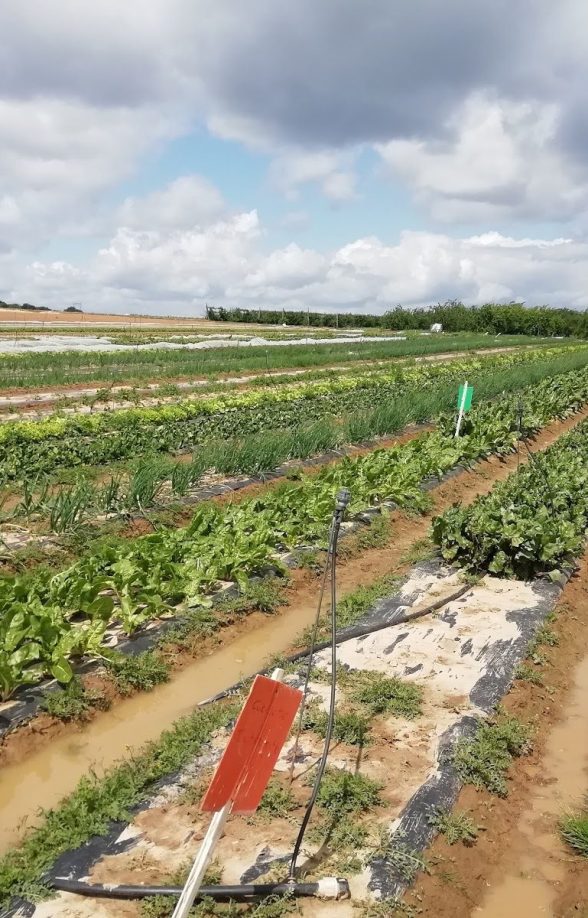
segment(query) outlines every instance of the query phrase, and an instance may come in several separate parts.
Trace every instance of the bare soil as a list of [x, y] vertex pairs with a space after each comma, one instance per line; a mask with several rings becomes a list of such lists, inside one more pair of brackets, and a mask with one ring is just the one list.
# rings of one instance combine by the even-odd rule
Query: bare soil
[[[531, 918], [542, 915], [558, 918], [584, 918], [588, 913], [588, 862], [572, 853], [558, 838], [557, 821], [565, 809], [563, 802], [571, 791], [566, 785], [565, 759], [572, 761], [577, 779], [578, 767], [586, 779], [582, 791], [588, 791], [588, 759], [585, 754], [588, 728], [588, 699], [585, 688], [579, 697], [584, 716], [569, 731], [565, 727], [578, 670], [588, 659], [588, 558], [587, 554], [576, 573], [566, 587], [557, 608], [557, 618], [551, 626], [560, 639], [557, 647], [541, 647], [549, 659], [544, 669], [545, 688], [517, 680], [504, 702], [504, 708], [524, 722], [533, 723], [536, 729], [532, 754], [519, 759], [511, 769], [508, 798], [502, 799], [468, 786], [461, 792], [456, 809], [467, 809], [483, 830], [474, 846], [448, 845], [440, 835], [426, 854], [433, 867], [430, 875], [422, 875], [405, 900], [420, 914], [437, 918], [469, 918], [476, 915], [510, 918]], [[553, 738], [557, 731], [557, 745], [566, 744], [561, 748], [553, 749]], [[554, 755], [562, 760], [554, 774]], [[502, 888], [507, 894], [507, 906], [500, 896]], [[572, 799], [568, 805], [579, 805], [581, 801]], [[497, 907], [496, 892], [503, 904]]]
[[13, 309], [0, 309], [0, 326], [4, 323], [17, 323], [23, 326], [30, 326], [35, 328], [43, 324], [78, 325], [107, 325], [130, 327], [139, 329], [149, 327], [184, 327], [191, 328], [196, 327], [208, 329], [216, 328], [234, 331], [251, 328], [267, 328], [269, 326], [244, 323], [233, 324], [229, 323], [216, 323], [202, 317], [189, 318], [164, 316], [138, 315], [123, 315], [104, 313], [70, 313], [58, 311], [37, 311]]

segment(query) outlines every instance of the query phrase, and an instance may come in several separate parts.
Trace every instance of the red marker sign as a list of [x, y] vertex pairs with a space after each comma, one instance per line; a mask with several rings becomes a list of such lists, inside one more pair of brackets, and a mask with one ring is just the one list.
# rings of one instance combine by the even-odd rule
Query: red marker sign
[[251, 814], [257, 809], [294, 719], [302, 697], [302, 692], [272, 679], [258, 675], [255, 679], [246, 702], [237, 720], [234, 730], [201, 805], [201, 811], [216, 812], [232, 800], [231, 813]]

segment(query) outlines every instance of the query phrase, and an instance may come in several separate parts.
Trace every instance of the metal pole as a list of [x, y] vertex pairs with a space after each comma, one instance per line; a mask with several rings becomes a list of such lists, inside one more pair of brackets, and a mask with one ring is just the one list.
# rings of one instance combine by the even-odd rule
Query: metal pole
[[467, 394], [468, 382], [466, 381], [464, 385], [461, 402], [459, 409], [459, 411], [454, 438], [459, 437], [461, 425], [463, 420], [465, 405]]
[[[172, 918], [188, 918], [191, 909], [201, 886], [207, 868], [212, 858], [216, 847], [223, 833], [225, 825], [232, 808], [232, 801], [228, 801], [222, 809], [214, 813], [210, 824], [194, 862], [187, 880], [172, 916]], [[279, 668], [272, 673], [271, 679], [275, 681], [282, 681], [285, 672]]]

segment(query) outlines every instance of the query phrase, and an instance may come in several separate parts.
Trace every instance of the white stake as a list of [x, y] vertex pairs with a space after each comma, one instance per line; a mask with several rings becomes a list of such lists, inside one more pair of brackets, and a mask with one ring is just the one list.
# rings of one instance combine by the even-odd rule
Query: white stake
[[[184, 888], [171, 918], [187, 918], [201, 886], [207, 868], [212, 858], [216, 847], [223, 833], [225, 825], [232, 808], [232, 801], [228, 801], [222, 809], [214, 813], [211, 822], [197, 854]], [[272, 673], [271, 680], [282, 682], [284, 671], [278, 668]]]
[[461, 400], [454, 438], [457, 438], [459, 435], [464, 413], [468, 387], [468, 383], [466, 380], [463, 390], [462, 398]]

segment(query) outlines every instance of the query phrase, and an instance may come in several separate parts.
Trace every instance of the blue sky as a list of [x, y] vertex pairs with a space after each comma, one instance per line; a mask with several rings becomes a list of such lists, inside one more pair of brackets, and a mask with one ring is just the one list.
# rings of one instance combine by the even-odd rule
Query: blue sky
[[6, 54], [0, 79], [0, 298], [62, 306], [75, 301], [95, 310], [195, 313], [207, 302], [380, 311], [397, 302], [417, 305], [452, 296], [476, 303], [492, 299], [588, 306], [586, 220], [588, 201], [588, 120], [583, 99], [588, 67], [588, 7], [580, 0], [524, 0], [476, 6], [464, 0], [422, 0], [420, 5], [354, 0], [300, 0], [295, 7], [280, 0], [217, 1], [214, 8], [200, 0], [103, 1], [100, 5], [70, 0], [27, 1], [0, 9]]

